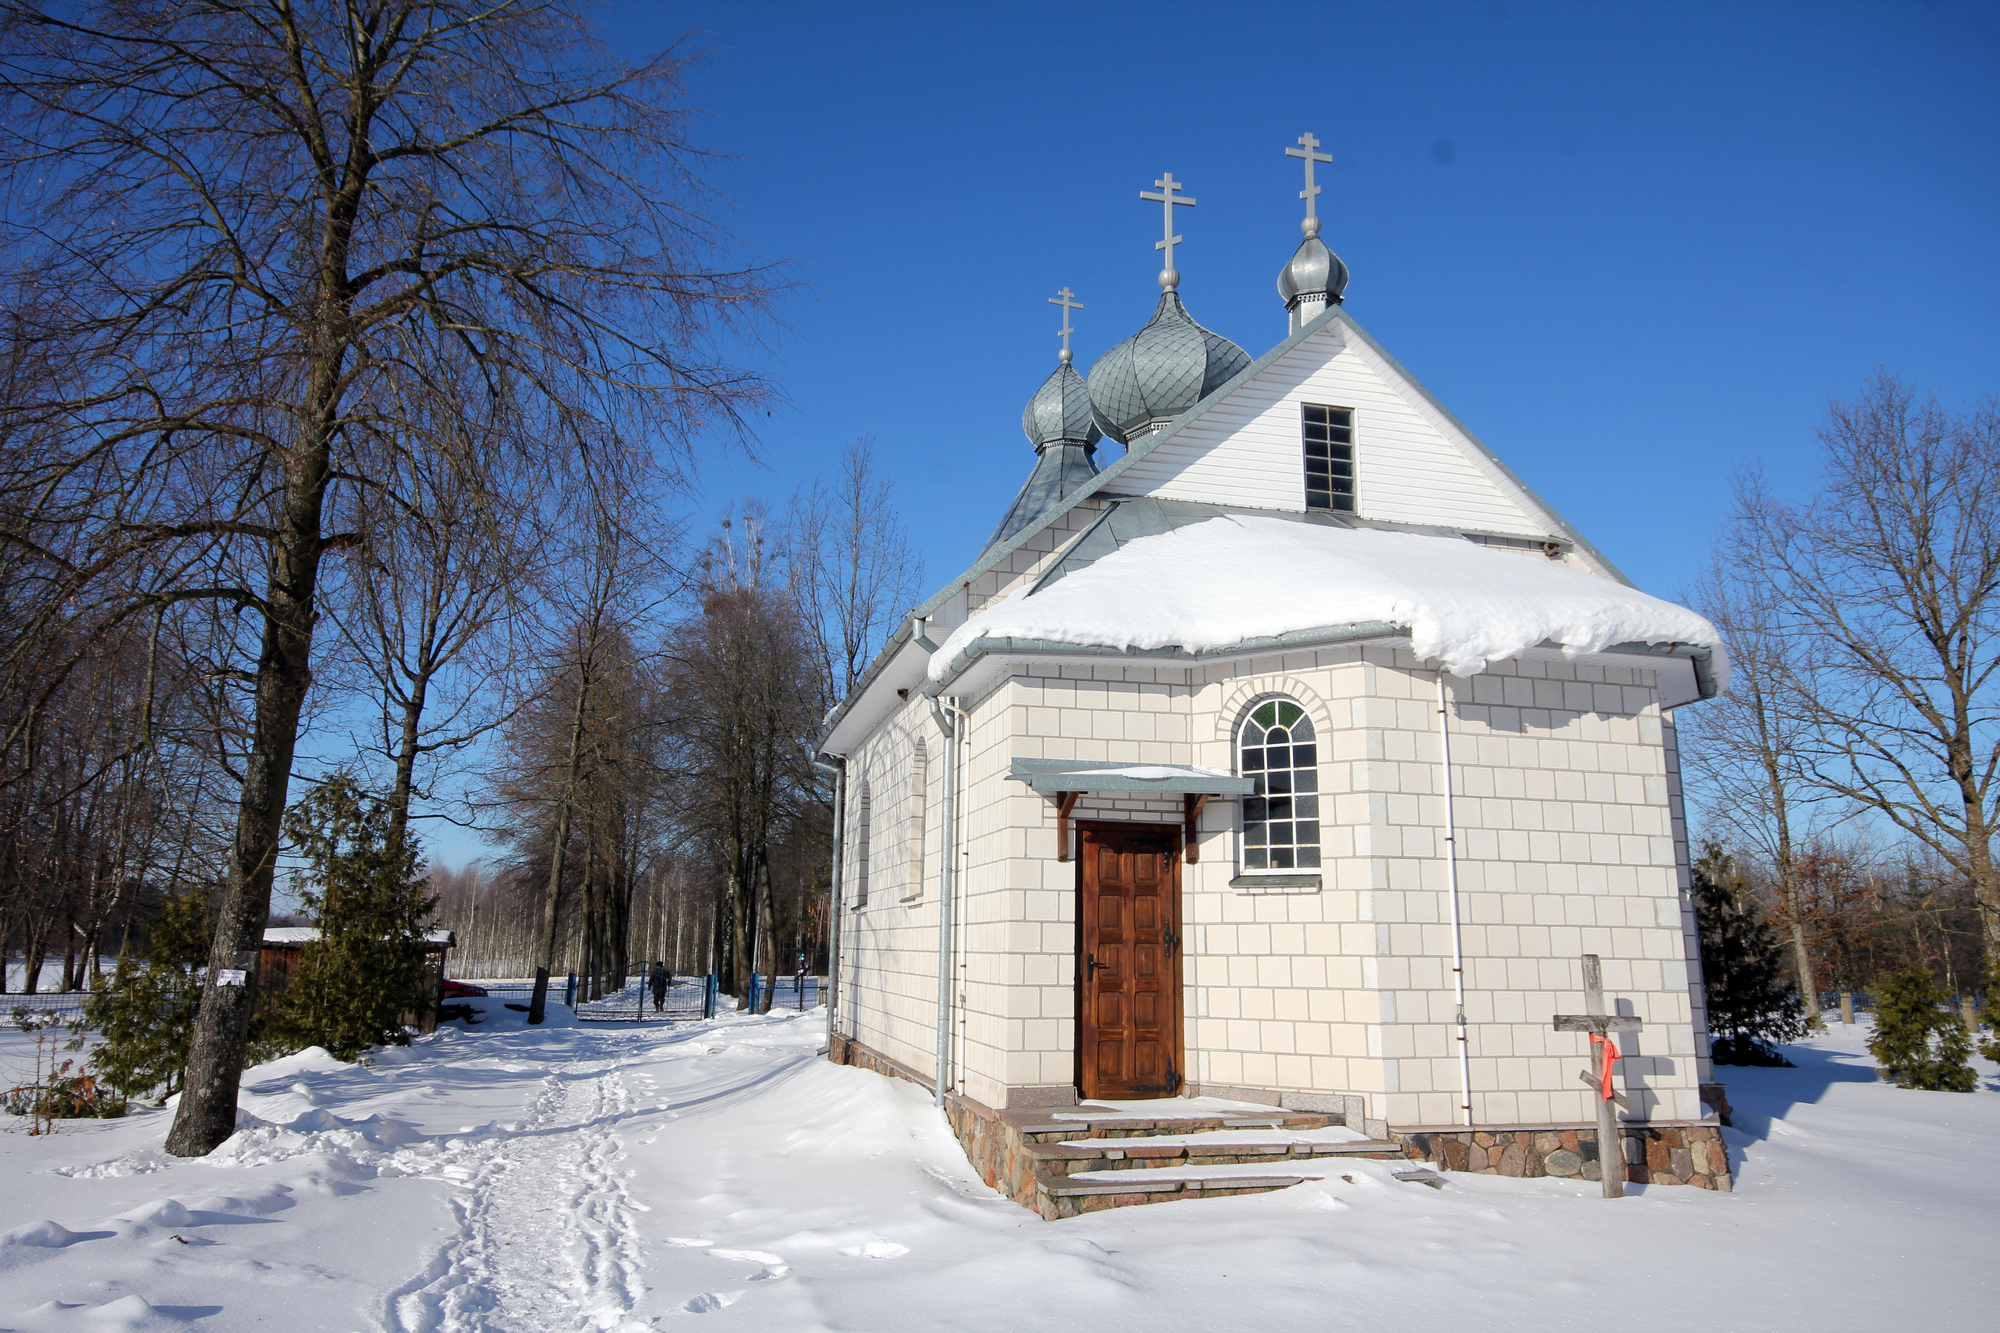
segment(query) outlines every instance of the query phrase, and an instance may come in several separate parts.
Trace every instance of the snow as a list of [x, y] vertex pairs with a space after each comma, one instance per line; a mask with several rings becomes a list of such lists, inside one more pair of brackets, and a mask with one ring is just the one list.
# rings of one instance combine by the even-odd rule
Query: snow
[[1626, 586], [1522, 554], [1493, 551], [1463, 539], [1319, 525], [1257, 516], [1225, 515], [1137, 539], [1037, 592], [1020, 591], [960, 625], [930, 659], [929, 677], [944, 680], [958, 654], [981, 635], [1114, 648], [1215, 651], [1252, 639], [1331, 626], [1380, 621], [1407, 628], [1417, 657], [1439, 659], [1453, 675], [1466, 676], [1550, 642], [1574, 658], [1624, 642], [1694, 644], [1714, 651], [1718, 681], [1727, 675], [1720, 635], [1704, 617]]
[[[294, 944], [301, 945], [318, 941], [320, 934], [319, 927], [267, 927], [263, 934], [263, 941], [267, 944]], [[456, 944], [453, 932], [445, 928], [430, 928], [425, 931], [426, 941], [431, 944], [452, 947]]]
[[[1981, 1062], [1982, 1091], [1967, 1095], [1903, 1091], [1874, 1080], [1857, 1026], [1791, 1048], [1797, 1070], [1724, 1070], [1739, 1127], [1727, 1134], [1739, 1177], [1735, 1194], [1652, 1186], [1606, 1202], [1591, 1183], [1445, 1175], [1441, 1191], [1396, 1182], [1393, 1162], [1346, 1159], [1322, 1178], [1269, 1194], [1143, 1206], [1046, 1224], [980, 1185], [922, 1089], [820, 1059], [824, 1011], [662, 1026], [526, 1027], [497, 1004], [476, 1030], [451, 1026], [363, 1067], [308, 1050], [248, 1073], [240, 1132], [211, 1158], [179, 1161], [159, 1152], [167, 1113], [63, 1124], [49, 1137], [0, 1132], [0, 1329], [101, 1330], [639, 1330], [680, 1326], [777, 1330], [1203, 1330], [1267, 1327], [1518, 1330], [1580, 1327], [1842, 1329], [1987, 1327], [1994, 1303], [1992, 1182], [2000, 1172], [2000, 1070]], [[33, 1044], [11, 1028], [0, 1042], [0, 1084], [15, 1081]]]

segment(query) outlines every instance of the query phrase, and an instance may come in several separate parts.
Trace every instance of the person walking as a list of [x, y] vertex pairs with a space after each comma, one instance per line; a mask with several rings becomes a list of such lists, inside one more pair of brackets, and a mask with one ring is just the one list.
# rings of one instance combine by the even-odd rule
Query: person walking
[[671, 984], [671, 974], [663, 964], [655, 963], [652, 969], [651, 984], [655, 1013], [663, 1012], [665, 999]]

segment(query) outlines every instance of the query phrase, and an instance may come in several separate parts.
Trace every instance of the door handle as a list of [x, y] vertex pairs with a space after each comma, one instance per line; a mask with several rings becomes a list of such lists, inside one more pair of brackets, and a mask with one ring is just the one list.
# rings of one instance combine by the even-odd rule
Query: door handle
[[1094, 978], [1094, 974], [1097, 969], [1104, 965], [1099, 963], [1095, 958], [1094, 954], [1087, 954], [1087, 975]]

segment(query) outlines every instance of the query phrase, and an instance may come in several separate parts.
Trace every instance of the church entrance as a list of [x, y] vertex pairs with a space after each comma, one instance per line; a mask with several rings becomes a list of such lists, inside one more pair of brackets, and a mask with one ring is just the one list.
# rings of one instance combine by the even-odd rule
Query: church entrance
[[1182, 1085], [1182, 992], [1181, 975], [1180, 830], [1172, 825], [1085, 823], [1079, 825], [1078, 1086], [1083, 1098], [1133, 1099], [1175, 1096]]

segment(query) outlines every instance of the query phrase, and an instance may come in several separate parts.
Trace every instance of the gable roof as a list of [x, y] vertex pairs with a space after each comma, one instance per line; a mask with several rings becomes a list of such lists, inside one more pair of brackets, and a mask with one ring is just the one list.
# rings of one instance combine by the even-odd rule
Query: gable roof
[[[1004, 540], [991, 543], [967, 570], [914, 608], [893, 633], [846, 698], [827, 713], [821, 736], [826, 737], [912, 642], [915, 622], [929, 619], [973, 581], [992, 570], [1042, 532], [1088, 499], [1118, 497], [1117, 482], [1132, 467], [1210, 412], [1310, 338], [1331, 327], [1357, 339], [1379, 364], [1373, 367], [1379, 376], [1437, 428], [1447, 441], [1465, 452], [1526, 510], [1544, 519], [1550, 532], [1571, 544], [1597, 572], [1630, 588], [1635, 584], [1479, 439], [1338, 305], [1331, 305], [1174, 420], [1128, 449], [1125, 455]], [[926, 651], [935, 651], [936, 644], [919, 639]]]

